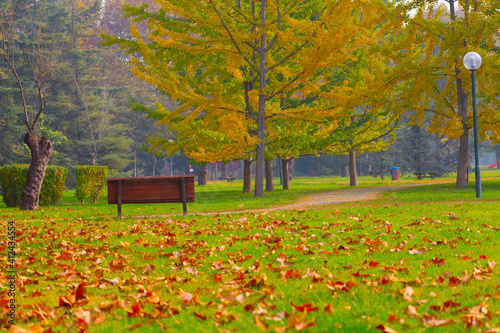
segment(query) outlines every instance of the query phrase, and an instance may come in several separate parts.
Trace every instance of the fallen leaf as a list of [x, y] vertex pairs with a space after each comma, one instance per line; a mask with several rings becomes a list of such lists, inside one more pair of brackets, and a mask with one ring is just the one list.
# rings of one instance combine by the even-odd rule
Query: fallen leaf
[[381, 330], [385, 333], [398, 333], [397, 331], [385, 325], [380, 324], [379, 326], [375, 327], [375, 329]]
[[430, 326], [435, 327], [447, 325], [453, 323], [453, 320], [444, 320], [440, 319], [435, 316], [430, 316], [426, 314], [424, 314], [423, 321], [426, 324]]
[[413, 318], [418, 315], [417, 311], [415, 307], [411, 305], [409, 305], [405, 310], [406, 313], [412, 318]]

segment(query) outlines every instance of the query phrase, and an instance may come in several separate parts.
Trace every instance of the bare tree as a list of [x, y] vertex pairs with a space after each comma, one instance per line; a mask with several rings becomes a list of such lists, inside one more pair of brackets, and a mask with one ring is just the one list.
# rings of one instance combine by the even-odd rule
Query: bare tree
[[[89, 164], [94, 166], [96, 164], [97, 156], [111, 119], [110, 113], [109, 113], [114, 101], [114, 97], [109, 90], [109, 85], [106, 75], [99, 82], [95, 82], [95, 80], [90, 80], [82, 89], [75, 74], [74, 76], [74, 81], [77, 93], [83, 105], [83, 111], [85, 115], [89, 132], [93, 147], [93, 149], [90, 155], [90, 162]], [[92, 117], [91, 112], [89, 90], [96, 85], [100, 87], [101, 95], [99, 99], [99, 105], [96, 107], [97, 113], [96, 117]], [[94, 122], [92, 118], [96, 118]]]
[[[27, 180], [22, 193], [21, 210], [37, 210], [39, 206], [39, 194], [47, 166], [53, 151], [53, 145], [47, 137], [43, 136], [39, 138], [36, 133], [36, 126], [44, 110], [46, 91], [53, 72], [60, 57], [60, 51], [61, 47], [54, 38], [48, 40], [42, 31], [42, 20], [40, 11], [37, 3], [32, 6], [33, 17], [27, 30], [17, 24], [20, 17], [20, 12], [23, 8], [23, 1], [18, 0], [3, 4], [0, 8], [0, 61], [4, 62], [16, 79], [20, 94], [21, 102], [24, 114], [24, 121], [27, 131], [23, 141], [29, 148], [32, 158], [28, 171]], [[17, 63], [17, 54], [20, 42], [19, 35], [25, 33], [31, 36], [33, 41], [33, 48], [27, 52], [33, 75], [32, 82], [23, 82], [19, 74]], [[25, 85], [34, 83], [36, 90], [33, 97], [33, 111], [29, 112], [27, 101]]]

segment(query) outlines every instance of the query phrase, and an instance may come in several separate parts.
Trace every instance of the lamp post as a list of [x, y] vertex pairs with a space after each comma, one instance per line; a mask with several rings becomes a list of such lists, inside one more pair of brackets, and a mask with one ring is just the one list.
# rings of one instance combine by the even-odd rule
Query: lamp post
[[481, 189], [481, 179], [479, 161], [479, 150], [478, 145], [479, 141], [478, 136], [477, 108], [476, 97], [476, 82], [475, 71], [481, 66], [482, 60], [479, 54], [475, 52], [468, 52], [464, 57], [463, 61], [464, 65], [467, 69], [471, 71], [472, 93], [473, 114], [474, 126], [474, 135], [475, 157], [475, 167], [476, 189], [476, 198], [481, 198], [482, 194]]
[[[173, 164], [172, 158], [172, 154], [170, 157], [170, 176], [173, 176], [173, 166], [172, 162]], [[174, 141], [170, 139], [167, 141], [172, 142]]]

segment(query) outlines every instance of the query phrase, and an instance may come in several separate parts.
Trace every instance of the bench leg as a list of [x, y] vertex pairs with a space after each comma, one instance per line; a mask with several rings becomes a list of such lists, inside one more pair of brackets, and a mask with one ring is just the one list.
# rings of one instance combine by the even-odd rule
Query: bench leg
[[117, 202], [118, 210], [117, 215], [118, 213], [118, 218], [121, 218], [121, 214], [122, 196], [122, 181], [120, 180], [118, 180], [117, 197]]
[[185, 180], [184, 178], [180, 178], [181, 196], [183, 207], [183, 215], [186, 216], [187, 214], [187, 202], [186, 195]]

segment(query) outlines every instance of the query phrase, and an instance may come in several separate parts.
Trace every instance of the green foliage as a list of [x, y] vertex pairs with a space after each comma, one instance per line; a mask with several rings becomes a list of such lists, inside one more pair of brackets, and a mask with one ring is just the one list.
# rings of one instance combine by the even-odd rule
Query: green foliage
[[83, 204], [85, 198], [91, 197], [92, 203], [96, 203], [104, 194], [104, 190], [106, 179], [108, 175], [108, 168], [105, 166], [76, 166], [76, 189], [75, 194], [77, 198]]
[[[26, 182], [29, 165], [14, 164], [16, 165], [10, 165], [0, 168], [0, 181], [3, 192], [3, 200], [8, 207], [13, 207], [20, 206], [21, 202], [21, 195]], [[46, 170], [40, 193], [39, 200], [40, 205], [59, 204], [61, 200], [64, 189], [65, 181], [67, 174], [67, 169], [59, 166], [49, 165]]]

